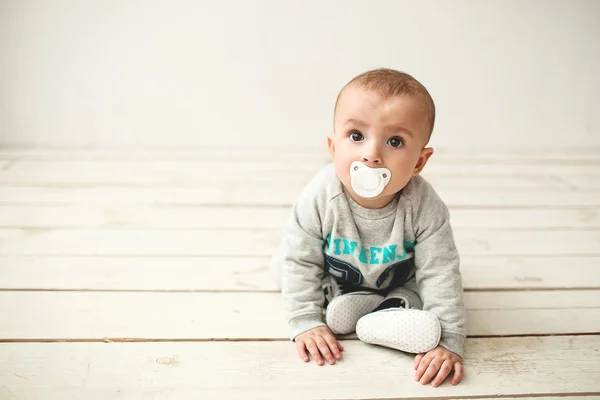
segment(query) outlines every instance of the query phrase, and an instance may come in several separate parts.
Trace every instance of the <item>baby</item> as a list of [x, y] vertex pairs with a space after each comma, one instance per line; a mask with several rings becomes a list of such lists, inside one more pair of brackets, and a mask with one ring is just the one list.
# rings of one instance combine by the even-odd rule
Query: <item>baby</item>
[[306, 186], [293, 206], [291, 215], [286, 224], [280, 249], [273, 257], [272, 269], [281, 285], [292, 339], [301, 358], [308, 363], [310, 354], [318, 365], [323, 365], [323, 357], [330, 365], [340, 359], [343, 348], [334, 336], [354, 332], [364, 342], [415, 354], [415, 379], [424, 384], [440, 385], [453, 371], [452, 384], [457, 384], [463, 376], [462, 359], [466, 320], [458, 255], [449, 221], [449, 210], [428, 182], [419, 175], [434, 150], [427, 147], [434, 126], [435, 106], [426, 88], [410, 75], [392, 69], [378, 69], [363, 73], [346, 84], [338, 96], [334, 113], [334, 130], [327, 139], [333, 163], [322, 169]]

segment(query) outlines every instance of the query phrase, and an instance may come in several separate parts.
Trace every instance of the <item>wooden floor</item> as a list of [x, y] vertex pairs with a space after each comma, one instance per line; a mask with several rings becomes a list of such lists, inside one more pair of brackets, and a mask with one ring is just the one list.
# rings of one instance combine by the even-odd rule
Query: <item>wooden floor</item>
[[171, 399], [317, 399], [568, 398], [600, 399], [600, 153], [587, 151], [568, 154], [435, 154], [424, 173], [450, 208], [457, 243], [462, 259], [469, 336], [465, 348], [465, 377], [461, 385], [422, 386], [413, 380], [412, 356], [349, 339], [344, 341], [344, 360], [333, 367], [302, 363], [288, 337], [280, 298], [267, 273], [268, 257], [280, 238], [282, 224], [296, 195], [309, 178], [329, 160], [322, 154], [203, 151], [127, 152], [15, 150], [0, 149], [0, 399], [88, 400]]

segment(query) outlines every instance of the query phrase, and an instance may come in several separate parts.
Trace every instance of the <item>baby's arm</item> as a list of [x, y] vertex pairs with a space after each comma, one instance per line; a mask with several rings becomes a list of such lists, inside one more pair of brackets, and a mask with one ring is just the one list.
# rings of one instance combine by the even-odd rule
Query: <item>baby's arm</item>
[[[459, 267], [459, 256], [454, 242], [448, 209], [429, 184], [424, 183], [421, 200], [417, 206], [416, 215], [414, 215], [416, 244], [415, 248], [416, 280], [423, 303], [423, 310], [434, 313], [440, 322], [442, 333], [439, 345], [444, 349], [454, 353], [457, 357], [443, 357], [447, 359], [452, 358], [456, 375], [459, 367], [462, 376], [462, 363], [463, 347], [466, 334], [466, 312], [463, 301], [462, 279]], [[417, 375], [421, 375], [428, 366], [421, 362]], [[423, 359], [428, 365], [433, 358], [427, 355]], [[439, 370], [441, 365], [435, 364]]]
[[466, 315], [463, 302], [462, 278], [459, 268], [459, 259], [452, 235], [448, 218], [440, 215], [445, 220], [440, 224], [435, 223], [416, 240], [415, 249], [416, 279], [423, 305], [423, 310], [434, 313], [439, 319], [442, 330], [440, 345], [462, 357], [465, 337], [465, 329]]
[[284, 299], [285, 309], [292, 337], [316, 327], [325, 325], [322, 315], [323, 314], [324, 294], [322, 288], [322, 283], [324, 275], [324, 256], [322, 252], [324, 240], [321, 236], [318, 220], [318, 214], [314, 216], [315, 210], [306, 209], [307, 202], [300, 199], [292, 209], [292, 213], [287, 222], [284, 232], [281, 262], [282, 276], [282, 292]]
[[281, 253], [282, 291], [291, 337], [295, 341], [298, 353], [304, 361], [308, 361], [307, 349], [317, 364], [323, 365], [322, 356], [331, 364], [335, 363], [335, 359], [340, 359], [342, 347], [337, 341], [323, 320], [323, 312], [324, 296], [322, 285], [324, 274], [324, 258], [323, 251], [324, 241], [321, 222], [322, 218], [318, 202], [323, 200], [316, 195], [322, 190], [315, 190], [313, 182], [301, 195], [294, 205], [284, 231]]

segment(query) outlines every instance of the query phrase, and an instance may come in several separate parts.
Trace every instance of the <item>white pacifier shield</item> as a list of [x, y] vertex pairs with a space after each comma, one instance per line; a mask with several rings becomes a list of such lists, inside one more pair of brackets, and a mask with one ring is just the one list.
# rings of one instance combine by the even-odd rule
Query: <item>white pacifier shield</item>
[[367, 198], [375, 197], [380, 194], [391, 179], [391, 172], [385, 168], [372, 168], [367, 166], [360, 162], [352, 162], [350, 169], [351, 184], [353, 189], [359, 196]]

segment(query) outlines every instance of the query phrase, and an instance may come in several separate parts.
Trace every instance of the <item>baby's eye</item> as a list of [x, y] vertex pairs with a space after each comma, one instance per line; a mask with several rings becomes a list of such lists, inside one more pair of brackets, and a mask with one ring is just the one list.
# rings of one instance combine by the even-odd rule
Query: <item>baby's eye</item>
[[349, 136], [352, 141], [357, 141], [355, 142], [361, 141], [365, 138], [364, 137], [362, 133], [358, 131], [351, 131]]
[[397, 136], [394, 136], [388, 140], [388, 144], [393, 147], [402, 147], [404, 144], [403, 139]]

